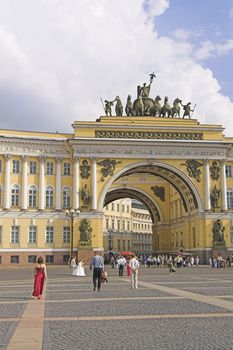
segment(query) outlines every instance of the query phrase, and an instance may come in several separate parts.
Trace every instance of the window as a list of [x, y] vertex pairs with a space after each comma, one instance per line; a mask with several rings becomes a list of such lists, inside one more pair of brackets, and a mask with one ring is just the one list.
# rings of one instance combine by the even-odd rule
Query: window
[[69, 260], [70, 256], [69, 258], [69, 255], [63, 255], [63, 262], [64, 264], [68, 264]]
[[232, 242], [233, 244], [233, 226], [231, 226], [230, 229], [231, 244]]
[[3, 191], [2, 190], [2, 186], [0, 186], [0, 206], [2, 206], [2, 195]]
[[64, 163], [64, 175], [71, 175], [71, 164], [69, 163]]
[[12, 226], [11, 229], [11, 243], [15, 244], [19, 243], [19, 226]]
[[36, 207], [37, 201], [37, 193], [36, 186], [31, 186], [29, 189], [29, 207], [34, 208]]
[[49, 208], [53, 208], [54, 204], [54, 191], [52, 187], [53, 186], [50, 186], [46, 188], [46, 207]]
[[122, 212], [126, 211], [125, 210], [125, 205], [122, 205]]
[[52, 162], [47, 162], [46, 165], [46, 174], [49, 175], [53, 175], [54, 173], [54, 163]]
[[70, 227], [65, 226], [64, 228], [63, 226], [63, 243], [70, 243]]
[[46, 255], [46, 263], [53, 263], [54, 261], [54, 256], [52, 255]]
[[15, 264], [19, 264], [19, 256], [15, 255], [10, 257], [10, 262], [14, 264], [15, 262]]
[[14, 185], [12, 189], [12, 198], [11, 203], [12, 207], [18, 207], [19, 205], [19, 187], [18, 185]]
[[111, 206], [111, 210], [114, 211], [114, 203], [112, 203]]
[[106, 229], [110, 228], [109, 227], [109, 220], [110, 219], [106, 218]]
[[115, 227], [115, 220], [113, 218], [111, 222], [112, 229], [116, 228]]
[[127, 229], [129, 232], [130, 228], [130, 221], [127, 221]]
[[54, 227], [48, 226], [46, 228], [46, 243], [53, 243], [54, 241]]
[[37, 172], [37, 162], [35, 161], [30, 161], [30, 166], [29, 164], [30, 170], [30, 174], [36, 174]]
[[29, 255], [28, 258], [28, 263], [36, 263], [37, 259], [37, 256], [35, 255]]
[[69, 187], [64, 187], [63, 192], [63, 208], [66, 208], [67, 209], [71, 207], [71, 191]]
[[35, 226], [29, 226], [29, 232], [28, 239], [28, 243], [33, 244], [35, 244], [37, 241], [37, 227]]
[[125, 230], [125, 221], [123, 219], [122, 225], [122, 229]]
[[227, 189], [227, 205], [228, 209], [232, 209], [233, 207], [233, 190], [231, 189]]
[[107, 204], [106, 206], [106, 210], [110, 209], [109, 208]]
[[123, 240], [123, 251], [127, 250], [126, 249], [126, 242], [127, 241]]
[[19, 160], [13, 160], [13, 173], [19, 173], [19, 167], [20, 165]]
[[226, 173], [226, 177], [232, 177], [232, 167], [230, 165], [226, 165], [226, 169], [225, 167]]
[[0, 160], [0, 174], [2, 171], [2, 160]]
[[129, 213], [130, 209], [129, 205], [127, 205], [127, 213]]
[[119, 213], [120, 207], [119, 202], [117, 205], [117, 210]]
[[117, 223], [117, 229], [120, 230], [120, 220], [118, 218]]
[[128, 240], [127, 243], [127, 248], [129, 252], [131, 249], [130, 240]]
[[120, 251], [120, 240], [118, 238], [117, 243], [117, 250]]
[[0, 226], [0, 245], [2, 242], [2, 226]]

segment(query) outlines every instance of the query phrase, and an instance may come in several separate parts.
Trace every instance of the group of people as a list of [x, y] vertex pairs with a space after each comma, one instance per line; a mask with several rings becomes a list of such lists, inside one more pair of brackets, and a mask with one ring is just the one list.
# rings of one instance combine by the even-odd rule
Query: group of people
[[[93, 291], [100, 291], [101, 287], [101, 283], [108, 282], [108, 276], [104, 266], [104, 260], [97, 250], [95, 251], [90, 266], [90, 270], [93, 270]], [[123, 256], [118, 259], [119, 269], [119, 276], [123, 276], [123, 270], [127, 263], [128, 276], [131, 276], [131, 289], [138, 289], [138, 279], [139, 261], [133, 253], [130, 259], [126, 260]], [[41, 299], [45, 281], [47, 280], [47, 274], [46, 265], [44, 264], [43, 257], [40, 256], [37, 261], [37, 263], [34, 272], [34, 287], [33, 291], [32, 296], [38, 299]], [[83, 259], [78, 262], [76, 258], [72, 258], [71, 262], [72, 274], [74, 276], [78, 276], [82, 277], [86, 275], [84, 268], [85, 263]]]

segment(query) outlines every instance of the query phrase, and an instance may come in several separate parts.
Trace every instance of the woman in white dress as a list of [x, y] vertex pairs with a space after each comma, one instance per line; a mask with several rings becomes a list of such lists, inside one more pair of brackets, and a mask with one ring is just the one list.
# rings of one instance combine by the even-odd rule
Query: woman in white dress
[[77, 268], [73, 271], [72, 275], [77, 276], [86, 276], [84, 269], [84, 260], [81, 260], [78, 264]]

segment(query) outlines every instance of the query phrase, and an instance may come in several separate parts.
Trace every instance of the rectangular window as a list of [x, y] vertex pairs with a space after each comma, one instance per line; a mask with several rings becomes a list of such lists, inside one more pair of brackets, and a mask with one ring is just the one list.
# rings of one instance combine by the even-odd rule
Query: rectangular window
[[119, 213], [120, 209], [120, 206], [118, 202], [117, 206], [117, 210]]
[[15, 255], [14, 255], [10, 257], [10, 262], [13, 264], [19, 264], [19, 256]]
[[233, 245], [233, 226], [230, 227], [230, 232], [231, 242]]
[[125, 230], [125, 221], [123, 219], [122, 225], [122, 229]]
[[15, 244], [19, 243], [19, 226], [12, 226], [11, 229], [11, 243]]
[[106, 229], [110, 228], [109, 227], [109, 220], [110, 219], [106, 218]]
[[64, 163], [64, 175], [67, 175], [65, 176], [70, 175], [71, 175], [71, 164], [69, 163]]
[[122, 212], [126, 211], [125, 210], [125, 205], [122, 205]]
[[117, 229], [120, 230], [120, 220], [117, 220]]
[[115, 220], [113, 218], [111, 224], [113, 230], [115, 227]]
[[63, 226], [63, 243], [70, 243], [70, 227], [65, 226], [64, 228]]
[[2, 242], [2, 226], [0, 226], [0, 245]]
[[37, 259], [37, 256], [35, 255], [29, 255], [28, 258], [28, 263], [36, 263]]
[[64, 264], [68, 264], [69, 260], [69, 255], [63, 255], [63, 262]]
[[127, 213], [129, 213], [130, 209], [129, 205], [127, 205]]
[[117, 243], [117, 248], [119, 252], [120, 250], [120, 240], [118, 238]]
[[128, 240], [127, 243], [127, 250], [130, 251], [131, 249], [130, 240]]
[[37, 227], [35, 226], [29, 226], [29, 230], [28, 243], [33, 244], [35, 244], [37, 241]]
[[54, 261], [54, 256], [52, 255], [46, 255], [46, 263], [50, 263], [49, 264], [51, 263], [51, 265]]
[[123, 240], [123, 251], [127, 250], [126, 249], [126, 242], [127, 241]]
[[114, 211], [114, 203], [112, 203], [111, 206], [111, 210]]
[[226, 165], [225, 169], [226, 171], [226, 177], [232, 177], [232, 167], [230, 165]]
[[54, 241], [54, 227], [48, 226], [46, 228], [46, 243], [53, 243]]
[[37, 172], [37, 162], [35, 161], [30, 161], [30, 174], [36, 174]]
[[2, 160], [0, 160], [0, 174], [2, 171]]
[[54, 173], [54, 163], [52, 162], [47, 162], [46, 165], [46, 174], [49, 175], [53, 175]]
[[127, 221], [127, 229], [129, 232], [130, 228], [130, 221]]
[[13, 173], [19, 173], [19, 167], [20, 165], [19, 160], [13, 160]]

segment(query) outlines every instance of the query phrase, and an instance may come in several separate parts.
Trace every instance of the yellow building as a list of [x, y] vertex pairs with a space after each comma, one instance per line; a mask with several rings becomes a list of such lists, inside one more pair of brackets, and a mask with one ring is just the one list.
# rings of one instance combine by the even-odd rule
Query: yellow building
[[[88, 259], [92, 254], [93, 249], [103, 250], [103, 229], [104, 207], [114, 201], [124, 198], [134, 198], [143, 203], [151, 215], [153, 236], [153, 250], [158, 253], [173, 251], [181, 246], [186, 250], [201, 257], [202, 261], [207, 261], [210, 255], [220, 253], [232, 254], [233, 186], [232, 170], [233, 162], [233, 138], [224, 137], [222, 125], [201, 124], [195, 119], [126, 116], [124, 117], [102, 117], [95, 122], [77, 121], [73, 124], [74, 132], [69, 134], [0, 130], [0, 253], [2, 265], [13, 263], [25, 264], [35, 261], [35, 257], [39, 255], [46, 256], [46, 262], [57, 263], [66, 262], [72, 251], [79, 251], [79, 255]], [[66, 210], [72, 208], [79, 211], [74, 217], [66, 216]]]
[[114, 252], [120, 254], [124, 251], [132, 251], [138, 254], [152, 254], [152, 224], [151, 217], [147, 209], [138, 201], [127, 198], [122, 199], [109, 203], [104, 209], [103, 235], [104, 243], [104, 251], [108, 253]]

